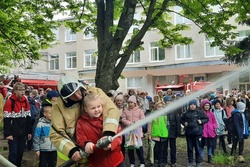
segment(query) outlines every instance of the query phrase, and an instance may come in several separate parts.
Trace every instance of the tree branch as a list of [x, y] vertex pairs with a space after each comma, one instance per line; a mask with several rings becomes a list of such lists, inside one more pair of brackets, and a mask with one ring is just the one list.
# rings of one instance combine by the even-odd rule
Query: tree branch
[[121, 47], [124, 40], [127, 35], [128, 32], [131, 26], [132, 26], [133, 20], [134, 15], [137, 2], [137, 0], [125, 0], [124, 7], [124, 8], [122, 12], [121, 16], [119, 20], [116, 32], [114, 36], [114, 41], [112, 42], [116, 44], [116, 48], [120, 48]]
[[153, 14], [155, 10], [156, 0], [151, 0], [151, 3], [150, 3], [148, 12], [146, 16], [146, 19], [142, 27], [139, 31], [132, 39], [126, 50], [125, 50], [123, 55], [119, 55], [121, 56], [121, 59], [115, 68], [115, 73], [117, 76], [115, 77], [119, 77], [122, 71], [126, 65], [130, 57], [130, 56], [135, 48], [143, 44], [144, 43], [140, 41], [148, 30], [151, 25], [161, 16], [166, 9], [166, 6], [169, 0], [164, 0], [162, 4], [162, 6], [158, 13], [152, 19]]

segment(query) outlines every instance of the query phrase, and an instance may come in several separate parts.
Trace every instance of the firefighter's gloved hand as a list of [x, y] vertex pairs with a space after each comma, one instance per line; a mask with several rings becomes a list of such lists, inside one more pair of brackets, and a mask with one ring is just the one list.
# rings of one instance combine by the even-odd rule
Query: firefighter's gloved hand
[[80, 149], [78, 147], [74, 147], [76, 148], [71, 149], [69, 155], [69, 159], [70, 157], [73, 161], [77, 162], [75, 161], [78, 161], [82, 160], [82, 158], [80, 154]]

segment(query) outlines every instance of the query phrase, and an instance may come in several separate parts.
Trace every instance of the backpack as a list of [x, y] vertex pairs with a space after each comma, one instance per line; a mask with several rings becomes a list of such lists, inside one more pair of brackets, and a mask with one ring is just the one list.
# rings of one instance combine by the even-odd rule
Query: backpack
[[[229, 118], [224, 118], [224, 113], [225, 113], [227, 112], [223, 109], [221, 110], [222, 114], [222, 118], [225, 125], [225, 131], [231, 130], [231, 119], [232, 121], [231, 117]], [[214, 109], [212, 109], [212, 112], [214, 112]]]
[[39, 112], [39, 103], [35, 101], [37, 100], [33, 99], [35, 98], [29, 97], [28, 96], [28, 100], [30, 105], [31, 119], [34, 120], [35, 120], [35, 119]]

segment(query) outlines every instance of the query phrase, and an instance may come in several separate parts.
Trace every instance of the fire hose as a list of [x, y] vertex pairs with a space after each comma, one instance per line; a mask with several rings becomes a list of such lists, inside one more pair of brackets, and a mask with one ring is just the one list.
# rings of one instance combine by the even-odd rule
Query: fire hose
[[[108, 138], [103, 138], [98, 140], [96, 144], [95, 144], [93, 149], [100, 148], [104, 148], [108, 146], [113, 140], [114, 139], [110, 136], [106, 137]], [[69, 167], [75, 163], [76, 162], [71, 159], [69, 159], [69, 160], [60, 165], [59, 167]], [[86, 158], [90, 155], [84, 151], [85, 150], [80, 149], [80, 154], [82, 158]]]

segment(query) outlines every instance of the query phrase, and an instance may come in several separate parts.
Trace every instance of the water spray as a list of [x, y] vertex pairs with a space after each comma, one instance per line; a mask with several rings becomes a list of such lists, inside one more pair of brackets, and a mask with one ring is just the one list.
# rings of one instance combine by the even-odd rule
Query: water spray
[[228, 81], [234, 79], [239, 76], [240, 76], [240, 74], [247, 71], [250, 72], [250, 67], [248, 66], [244, 67], [243, 67], [236, 71], [231, 73], [231, 74], [224, 76], [220, 78], [215, 82], [205, 87], [205, 89], [192, 93], [184, 98], [181, 98], [168, 105], [164, 108], [153, 113], [149, 115], [143, 119], [136, 122], [133, 125], [129, 126], [113, 137], [111, 138], [114, 139], [129, 132], [132, 130], [136, 129], [136, 128], [141, 126], [164, 114], [168, 114], [174, 111], [178, 106], [182, 106], [188, 103], [189, 101], [198, 97], [205, 94], [206, 93], [215, 88], [222, 86], [224, 82], [230, 82]]
[[[250, 72], [250, 68], [248, 65], [247, 67], [243, 67], [241, 68], [237, 71], [233, 72], [230, 74], [220, 78], [215, 82], [205, 87], [205, 89], [196, 92], [189, 95], [184, 98], [179, 99], [170, 104], [164, 108], [153, 113], [149, 115], [143, 119], [136, 122], [133, 125], [129, 126], [114, 136], [113, 137], [109, 136], [108, 137], [99, 139], [93, 149], [98, 148], [104, 148], [108, 146], [114, 139], [131, 131], [147, 123], [160, 116], [164, 114], [168, 114], [172, 112], [177, 108], [186, 104], [191, 100], [204, 94], [215, 88], [222, 86], [224, 82], [228, 82], [230, 80], [234, 79], [239, 76], [242, 72], [246, 72], [246, 71]], [[60, 166], [61, 167], [67, 167], [75, 163], [74, 161], [70, 159]], [[89, 154], [83, 151], [81, 151], [81, 155], [83, 158], [87, 158]]]

